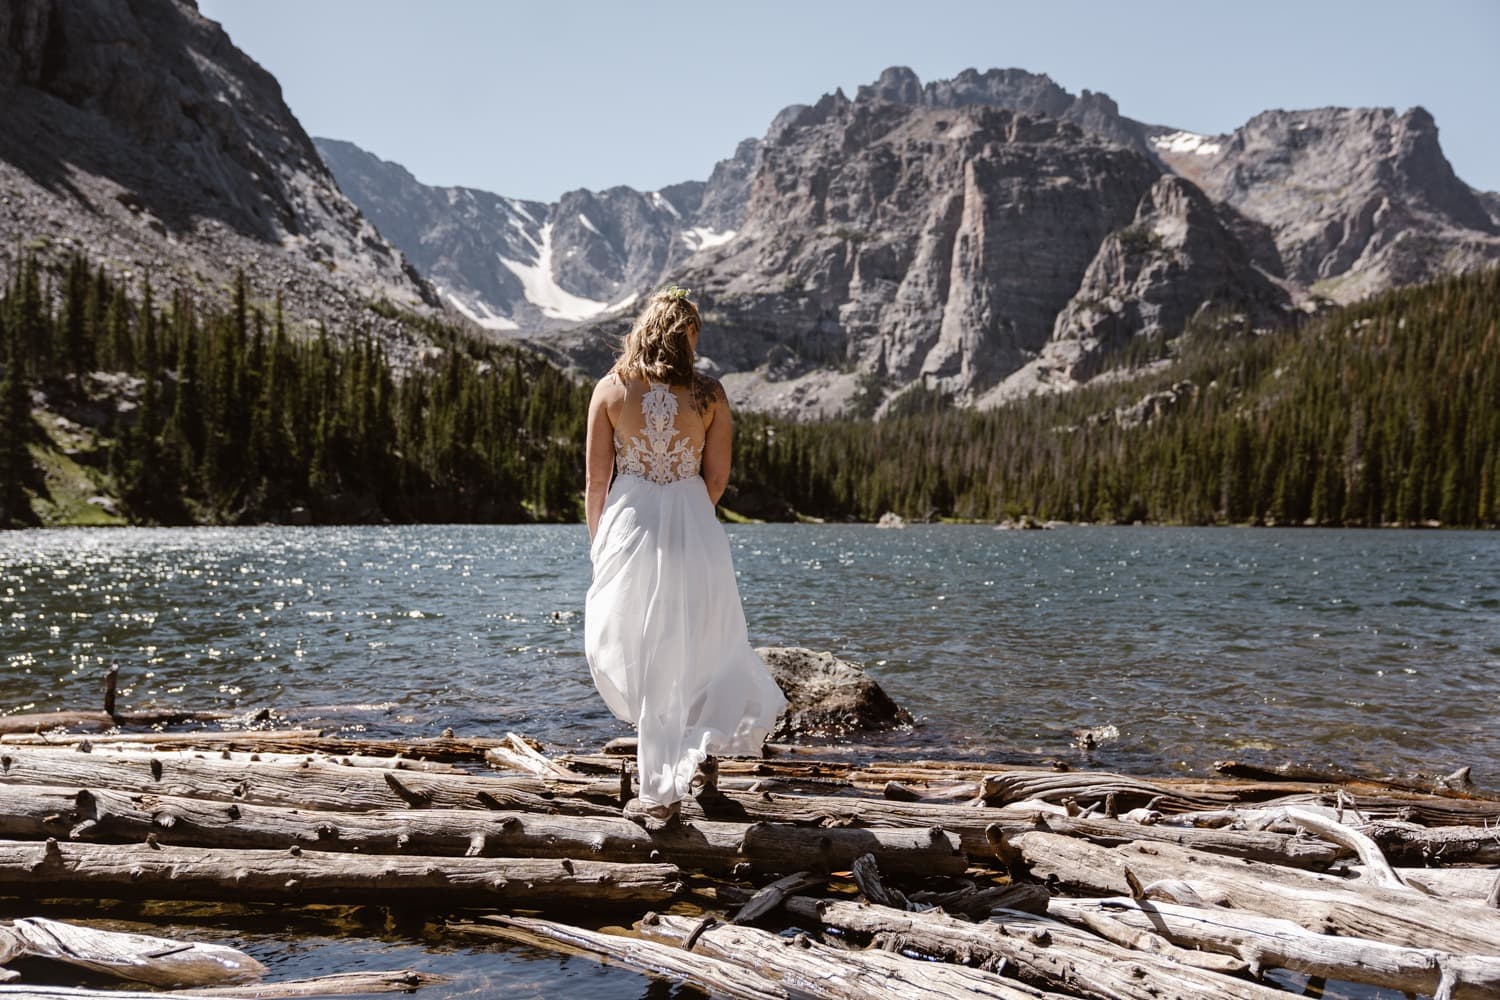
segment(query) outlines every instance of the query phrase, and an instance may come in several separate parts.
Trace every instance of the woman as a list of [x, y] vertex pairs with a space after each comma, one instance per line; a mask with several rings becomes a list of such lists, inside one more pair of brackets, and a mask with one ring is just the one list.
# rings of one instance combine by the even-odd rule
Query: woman
[[750, 647], [727, 540], [714, 509], [728, 482], [732, 433], [728, 402], [719, 381], [696, 373], [692, 364], [702, 322], [685, 289], [675, 287], [653, 295], [626, 338], [620, 358], [593, 391], [588, 417], [586, 508], [594, 573], [584, 615], [586, 652], [595, 684], [614, 715], [637, 726], [639, 797], [626, 805], [626, 815], [664, 824], [676, 817], [682, 799], [698, 784], [714, 790], [715, 753], [757, 753], [786, 701], [767, 668]]

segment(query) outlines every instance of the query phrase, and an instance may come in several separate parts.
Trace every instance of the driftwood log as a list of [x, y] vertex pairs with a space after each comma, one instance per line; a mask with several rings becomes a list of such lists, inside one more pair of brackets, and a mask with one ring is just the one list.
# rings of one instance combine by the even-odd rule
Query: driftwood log
[[627, 865], [591, 861], [350, 855], [305, 851], [240, 851], [136, 845], [62, 844], [52, 841], [0, 841], [0, 893], [31, 898], [84, 898], [225, 899], [314, 903], [364, 903], [444, 905], [495, 905], [545, 909], [573, 906], [650, 906], [668, 903], [681, 889], [679, 869], [666, 864]]
[[481, 921], [449, 923], [450, 929], [461, 934], [484, 937], [620, 964], [650, 975], [666, 976], [712, 993], [744, 1000], [782, 1000], [807, 994], [794, 994], [774, 978], [763, 974], [753, 966], [727, 961], [638, 937], [598, 932], [542, 919], [487, 914]]
[[23, 1000], [160, 1000], [164, 997], [170, 998], [211, 997], [220, 1000], [271, 1000], [275, 998], [308, 998], [375, 993], [408, 993], [423, 987], [447, 982], [447, 977], [409, 970], [402, 971], [345, 973], [303, 979], [225, 987], [208, 987], [150, 992], [90, 989], [47, 985], [0, 985], [0, 998], [13, 997]]
[[7, 925], [0, 923], [0, 952], [7, 956], [0, 965], [22, 956], [60, 962], [114, 978], [161, 987], [200, 986], [227, 983], [242, 983], [259, 979], [267, 971], [264, 965], [247, 954], [223, 945], [187, 942], [146, 935], [104, 931], [78, 925], [34, 917], [19, 919]]
[[693, 952], [751, 967], [782, 984], [792, 995], [821, 997], [833, 1000], [899, 1000], [921, 997], [936, 1000], [1033, 1000], [1070, 995], [1039, 989], [990, 971], [936, 962], [911, 960], [879, 949], [835, 949], [804, 934], [788, 938], [753, 928], [675, 916], [648, 914], [635, 929], [645, 939], [684, 945], [691, 938]]
[[984, 923], [971, 923], [937, 912], [905, 912], [884, 906], [800, 897], [787, 903], [791, 915], [872, 940], [877, 947], [914, 952], [962, 963], [979, 963], [982, 968], [1006, 967], [1010, 974], [1034, 986], [1098, 1000], [1158, 1000], [1163, 996], [1215, 996], [1237, 1000], [1272, 1000], [1279, 992], [1254, 983], [1231, 979], [1221, 973], [1229, 970], [1210, 971], [1149, 953], [1129, 950], [1091, 933], [1042, 916], [1000, 912]]
[[1456, 956], [1431, 949], [1402, 947], [1375, 940], [1315, 933], [1289, 920], [1264, 917], [1225, 907], [1190, 907], [1164, 902], [1116, 899], [1055, 899], [1050, 912], [1062, 919], [1114, 938], [1112, 925], [1129, 929], [1132, 934], [1158, 935], [1178, 946], [1237, 957], [1257, 976], [1267, 969], [1281, 968], [1313, 976], [1376, 986], [1408, 993], [1434, 995], [1445, 985], [1454, 1000], [1500, 996], [1500, 956]]
[[871, 852], [887, 872], [938, 876], [962, 874], [968, 863], [955, 835], [926, 828], [882, 829], [798, 827], [763, 823], [745, 824], [698, 821], [653, 832], [618, 816], [559, 816], [525, 812], [440, 809], [340, 812], [205, 801], [186, 797], [84, 789], [73, 793], [57, 787], [9, 785], [0, 792], [0, 837], [108, 842], [128, 841], [232, 849], [285, 849], [294, 845], [310, 850], [388, 854], [529, 858], [569, 858], [616, 862], [662, 861], [719, 874], [776, 873], [813, 866], [825, 871], [846, 870], [855, 857]]
[[1412, 890], [1362, 886], [1353, 881], [1243, 860], [1230, 860], [1164, 843], [1130, 844], [1111, 849], [1051, 833], [1029, 832], [1009, 838], [1036, 876], [1089, 895], [1133, 895], [1131, 881], [1140, 886], [1165, 881], [1164, 895], [1175, 894], [1178, 885], [1208, 904], [1223, 903], [1264, 915], [1285, 918], [1316, 932], [1376, 939], [1405, 947], [1430, 948], [1462, 955], [1488, 955], [1500, 950], [1500, 911], [1443, 901]]

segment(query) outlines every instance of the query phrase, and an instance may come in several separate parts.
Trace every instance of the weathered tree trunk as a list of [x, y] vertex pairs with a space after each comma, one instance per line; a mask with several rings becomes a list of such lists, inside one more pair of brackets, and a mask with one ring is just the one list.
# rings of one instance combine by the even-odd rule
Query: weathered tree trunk
[[0, 785], [0, 837], [53, 838], [100, 842], [130, 841], [234, 849], [284, 849], [296, 844], [310, 850], [390, 854], [491, 857], [572, 858], [618, 862], [670, 861], [678, 866], [718, 873], [774, 873], [809, 868], [825, 871], [844, 870], [859, 855], [872, 852], [887, 871], [901, 874], [958, 875], [968, 866], [956, 836], [922, 829], [817, 828], [696, 821], [652, 832], [619, 816], [553, 816], [527, 812], [437, 809], [363, 812], [339, 812], [215, 802], [176, 796], [134, 794], [104, 789], [71, 793], [56, 787]]
[[447, 982], [444, 976], [406, 970], [405, 971], [344, 973], [305, 979], [226, 987], [203, 987], [181, 990], [146, 992], [90, 989], [43, 985], [0, 985], [0, 998], [13, 997], [23, 1000], [159, 1000], [163, 998], [216, 998], [220, 1000], [269, 1000], [273, 998], [319, 997], [376, 993], [410, 992], [423, 987]]
[[830, 948], [802, 935], [791, 939], [749, 927], [721, 924], [704, 927], [692, 918], [652, 914], [637, 924], [637, 930], [644, 938], [676, 944], [693, 938], [693, 952], [755, 968], [794, 994], [842, 1000], [907, 1000], [917, 997], [945, 1000], [977, 998], [988, 1000], [1029, 1000], [1070, 995], [1046, 991], [981, 969], [907, 959], [880, 949], [851, 950]]
[[407, 773], [319, 764], [290, 767], [262, 762], [223, 761], [210, 758], [163, 758], [137, 754], [96, 755], [74, 751], [0, 747], [0, 783], [112, 789], [136, 793], [176, 795], [220, 801], [343, 811], [413, 808], [517, 808], [531, 811], [594, 815], [617, 814], [618, 785], [605, 782], [583, 787], [566, 785], [560, 795], [549, 784], [533, 778]]
[[11, 939], [5, 950], [13, 957], [24, 955], [64, 963], [107, 976], [160, 987], [201, 986], [224, 983], [242, 983], [259, 979], [267, 971], [264, 965], [247, 954], [223, 945], [187, 942], [146, 935], [107, 931], [35, 917], [18, 919], [8, 926], [0, 923], [0, 936]]
[[59, 897], [185, 899], [319, 903], [421, 903], [428, 906], [484, 904], [542, 909], [582, 905], [593, 907], [619, 905], [642, 907], [665, 904], [681, 891], [680, 872], [675, 866], [614, 864], [591, 861], [346, 855], [312, 851], [243, 851], [131, 845], [62, 844], [50, 839], [47, 843], [0, 841], [0, 892], [32, 898]]
[[1080, 818], [1036, 813], [1031, 823], [1002, 822], [997, 825], [1002, 833], [1015, 834], [1031, 829], [1048, 831], [1081, 838], [1107, 847], [1133, 841], [1170, 843], [1223, 855], [1320, 871], [1351, 852], [1321, 841], [1273, 832], [1150, 825], [1100, 818]]
[[776, 981], [745, 965], [688, 952], [680, 948], [636, 937], [598, 932], [535, 918], [486, 915], [481, 921], [449, 924], [449, 929], [460, 933], [498, 939], [624, 965], [650, 975], [664, 976], [699, 987], [714, 994], [748, 1000], [786, 1000], [794, 995]]
[[414, 760], [483, 763], [486, 751], [504, 741], [490, 738], [442, 738], [377, 740], [348, 737], [326, 737], [317, 729], [167, 733], [147, 732], [110, 734], [89, 734], [17, 733], [0, 736], [2, 745], [60, 747], [77, 745], [85, 741], [97, 746], [116, 744], [125, 746], [140, 745], [163, 749], [202, 750], [229, 750], [235, 752], [313, 753], [335, 756], [361, 754], [382, 757], [397, 755]]
[[831, 900], [814, 901], [801, 896], [787, 904], [791, 915], [873, 939], [877, 945], [895, 949], [912, 949], [953, 962], [980, 962], [985, 968], [1007, 963], [1013, 975], [1036, 987], [1070, 992], [1096, 1000], [1157, 1000], [1164, 996], [1212, 996], [1237, 1000], [1270, 1000], [1283, 995], [1277, 990], [1178, 963], [1153, 954], [1130, 951], [1093, 934], [1044, 917], [1002, 911], [983, 923], [971, 923], [935, 912], [905, 912], [888, 907]]
[[1162, 843], [1140, 843], [1107, 848], [1050, 833], [1031, 832], [1008, 838], [1039, 878], [1056, 878], [1061, 885], [1091, 895], [1133, 895], [1130, 877], [1142, 885], [1160, 880], [1183, 883], [1204, 900], [1227, 902], [1237, 908], [1289, 919], [1311, 930], [1354, 937], [1366, 937], [1408, 947], [1431, 947], [1459, 954], [1492, 954], [1500, 940], [1500, 912], [1434, 899], [1413, 891], [1365, 887], [1338, 878], [1242, 860], [1229, 862], [1206, 853]]
[[1473, 826], [1450, 826], [1433, 829], [1395, 822], [1378, 822], [1359, 828], [1373, 840], [1392, 864], [1414, 866], [1429, 864], [1500, 864], [1500, 833], [1496, 829]]
[[1280, 968], [1320, 977], [1377, 986], [1409, 993], [1435, 994], [1446, 976], [1451, 982], [1453, 1000], [1500, 996], [1500, 956], [1456, 956], [1430, 949], [1402, 947], [1367, 939], [1314, 933], [1289, 920], [1261, 917], [1236, 909], [1187, 907], [1169, 903], [1118, 898], [1085, 900], [1055, 899], [1050, 912], [1055, 916], [1095, 930], [1117, 923], [1137, 932], [1157, 934], [1180, 946], [1236, 956], [1246, 962], [1257, 977], [1265, 969]]

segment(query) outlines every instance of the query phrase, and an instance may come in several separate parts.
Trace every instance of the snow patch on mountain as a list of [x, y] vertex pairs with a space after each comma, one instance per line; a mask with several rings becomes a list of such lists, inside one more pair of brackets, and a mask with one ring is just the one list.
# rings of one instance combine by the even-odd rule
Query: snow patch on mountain
[[576, 322], [588, 319], [606, 310], [608, 303], [577, 296], [563, 289], [553, 277], [552, 259], [553, 253], [551, 234], [553, 226], [550, 222], [541, 227], [537, 261], [533, 264], [525, 264], [507, 259], [497, 253], [500, 263], [514, 274], [522, 284], [526, 300], [536, 306], [543, 315], [549, 318]]
[[579, 212], [578, 217], [581, 224], [587, 229], [597, 235], [602, 235], [598, 229], [585, 214]]
[[477, 302], [477, 311], [469, 306], [450, 290], [437, 286], [441, 295], [466, 317], [483, 328], [498, 331], [513, 331], [519, 329], [519, 324], [507, 317], [496, 314], [482, 301]]
[[737, 235], [737, 230], [716, 231], [708, 227], [695, 227], [685, 230], [681, 235], [682, 240], [694, 251], [706, 249], [727, 243]]
[[1176, 131], [1150, 139], [1151, 146], [1160, 152], [1180, 154], [1192, 153], [1205, 156], [1216, 155], [1221, 152], [1222, 147], [1219, 143], [1210, 141], [1212, 137], [1186, 131]]

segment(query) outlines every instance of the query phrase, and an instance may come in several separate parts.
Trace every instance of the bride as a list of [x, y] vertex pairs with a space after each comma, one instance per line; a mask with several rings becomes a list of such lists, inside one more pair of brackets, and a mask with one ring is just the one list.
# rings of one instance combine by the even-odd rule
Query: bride
[[716, 753], [757, 753], [786, 701], [766, 666], [750, 647], [726, 535], [714, 511], [729, 479], [732, 435], [729, 405], [720, 382], [694, 371], [693, 359], [701, 327], [700, 315], [684, 289], [673, 287], [653, 295], [625, 339], [621, 356], [594, 390], [588, 413], [586, 505], [593, 571], [585, 612], [585, 651], [596, 686], [613, 714], [637, 727], [639, 798], [627, 803], [625, 815], [659, 824], [675, 819], [682, 799], [696, 789], [716, 792]]

